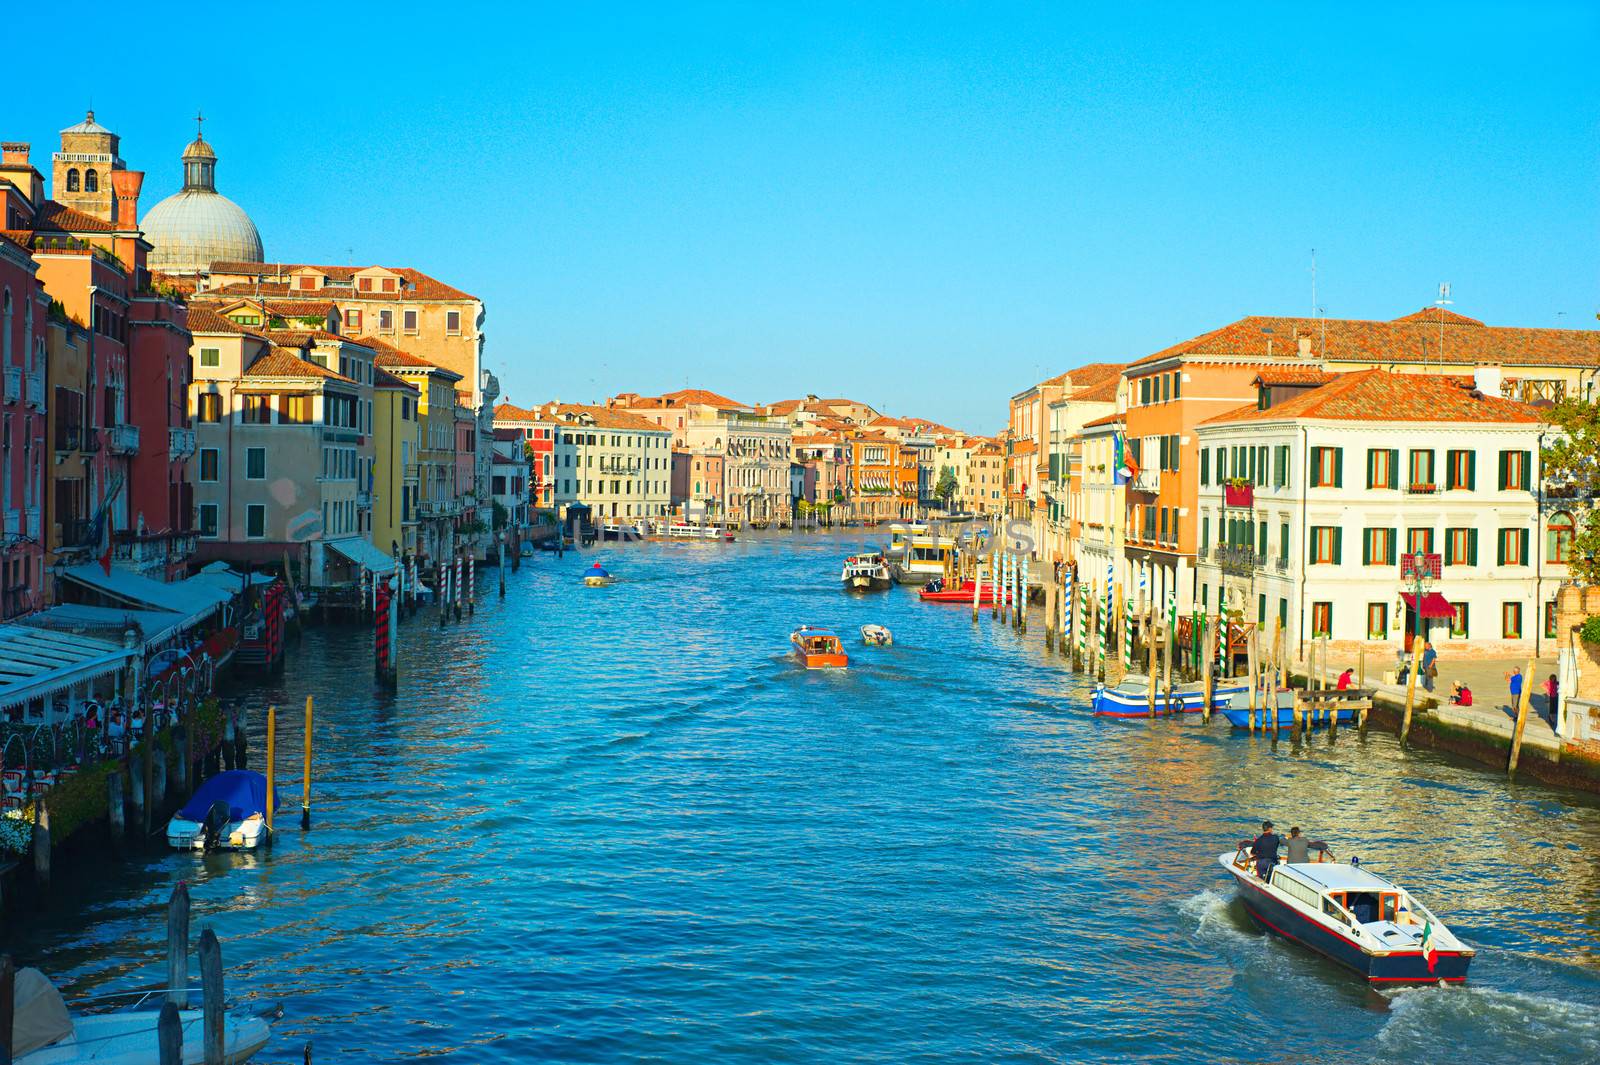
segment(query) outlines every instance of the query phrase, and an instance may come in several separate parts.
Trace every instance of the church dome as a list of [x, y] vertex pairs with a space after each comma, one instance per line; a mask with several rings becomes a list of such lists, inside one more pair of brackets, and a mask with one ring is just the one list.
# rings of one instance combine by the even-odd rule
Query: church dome
[[243, 208], [215, 191], [216, 152], [199, 136], [183, 151], [184, 189], [154, 205], [140, 222], [145, 238], [153, 246], [147, 262], [152, 270], [169, 273], [190, 274], [206, 271], [217, 261], [264, 261], [264, 250], [258, 230]]

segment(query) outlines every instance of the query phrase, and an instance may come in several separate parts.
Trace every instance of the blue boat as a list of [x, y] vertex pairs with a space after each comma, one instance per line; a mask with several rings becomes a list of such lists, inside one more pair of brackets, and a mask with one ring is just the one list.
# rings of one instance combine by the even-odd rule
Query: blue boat
[[[1249, 690], [1245, 687], [1240, 689], [1221, 711], [1234, 728], [1246, 729], [1251, 727], [1251, 716]], [[1309, 728], [1327, 727], [1331, 714], [1336, 713], [1339, 725], [1354, 723], [1356, 710], [1349, 706], [1341, 706], [1336, 711], [1325, 705], [1314, 707], [1307, 706], [1304, 710]], [[1277, 693], [1278, 705], [1276, 709], [1278, 728], [1285, 729], [1294, 727], [1293, 692], [1280, 689]], [[1255, 727], [1261, 729], [1271, 728], [1271, 719], [1267, 705], [1267, 693], [1263, 691], [1257, 693], [1255, 716]]]
[[[271, 831], [266, 824], [268, 792], [265, 775], [249, 770], [230, 770], [218, 774], [207, 780], [169, 822], [167, 836], [169, 845], [182, 849], [254, 849], [270, 842]], [[272, 801], [273, 811], [282, 809], [281, 800], [274, 791]]]
[[[1113, 688], [1097, 683], [1091, 697], [1091, 708], [1094, 716], [1125, 718], [1151, 718], [1147, 679], [1141, 675], [1129, 675]], [[1200, 713], [1204, 700], [1204, 686], [1201, 681], [1174, 685], [1170, 710], [1165, 690], [1157, 687], [1154, 716], [1165, 716], [1171, 713]], [[1215, 713], [1224, 710], [1234, 696], [1248, 691], [1243, 683], [1227, 680], [1215, 683], [1211, 707]]]

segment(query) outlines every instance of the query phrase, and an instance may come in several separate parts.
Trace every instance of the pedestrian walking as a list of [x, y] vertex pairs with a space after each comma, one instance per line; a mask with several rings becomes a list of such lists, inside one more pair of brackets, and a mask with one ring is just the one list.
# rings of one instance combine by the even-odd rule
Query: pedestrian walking
[[1425, 691], [1434, 691], [1434, 683], [1437, 676], [1437, 653], [1430, 641], [1425, 640], [1420, 663], [1421, 678]]
[[1524, 679], [1521, 668], [1513, 668], [1508, 675], [1508, 688], [1511, 698], [1511, 708], [1515, 710], [1522, 694]]

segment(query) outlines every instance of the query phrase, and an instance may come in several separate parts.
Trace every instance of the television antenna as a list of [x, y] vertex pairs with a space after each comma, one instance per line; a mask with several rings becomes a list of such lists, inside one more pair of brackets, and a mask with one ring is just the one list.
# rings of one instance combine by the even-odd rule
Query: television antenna
[[1452, 305], [1451, 292], [1451, 284], [1447, 282], [1439, 283], [1439, 295], [1434, 304], [1438, 309], [1439, 339], [1439, 356], [1442, 364], [1444, 356], [1444, 311], [1446, 307]]

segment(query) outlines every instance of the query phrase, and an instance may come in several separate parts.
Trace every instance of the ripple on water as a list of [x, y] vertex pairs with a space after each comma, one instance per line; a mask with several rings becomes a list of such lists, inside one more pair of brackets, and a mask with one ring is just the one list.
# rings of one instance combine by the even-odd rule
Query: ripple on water
[[[1110, 722], [1083, 713], [1088, 687], [1029, 634], [918, 601], [906, 588], [864, 597], [837, 592], [837, 560], [866, 538], [824, 537], [714, 545], [611, 545], [599, 557], [623, 579], [599, 595], [576, 580], [591, 556], [533, 557], [466, 622], [439, 630], [426, 613], [402, 629], [403, 687], [392, 699], [372, 690], [369, 637], [349, 630], [316, 630], [297, 649], [288, 675], [243, 696], [252, 708], [319, 697], [316, 827], [262, 856], [167, 856], [96, 871], [8, 930], [12, 950], [82, 988], [152, 982], [161, 974], [160, 918], [173, 881], [191, 880], [198, 923], [217, 926], [236, 990], [286, 1001], [279, 1057], [306, 1040], [355, 1060], [564, 1061], [1420, 1061], [1453, 1046], [1477, 1060], [1596, 1060], [1596, 982], [1589, 969], [1600, 820], [1593, 801], [1500, 781], [1435, 755], [1403, 754], [1387, 735], [1279, 745], [1194, 721]], [[1471, 989], [1378, 996], [1325, 960], [1254, 931], [1214, 858], [1264, 817], [1295, 824], [1400, 877], [1482, 949]], [[805, 673], [787, 658], [787, 632], [798, 623], [828, 623], [848, 638], [868, 620], [895, 630], [893, 649], [850, 648], [855, 667], [843, 674]], [[285, 766], [299, 764], [294, 726], [279, 729]]]

